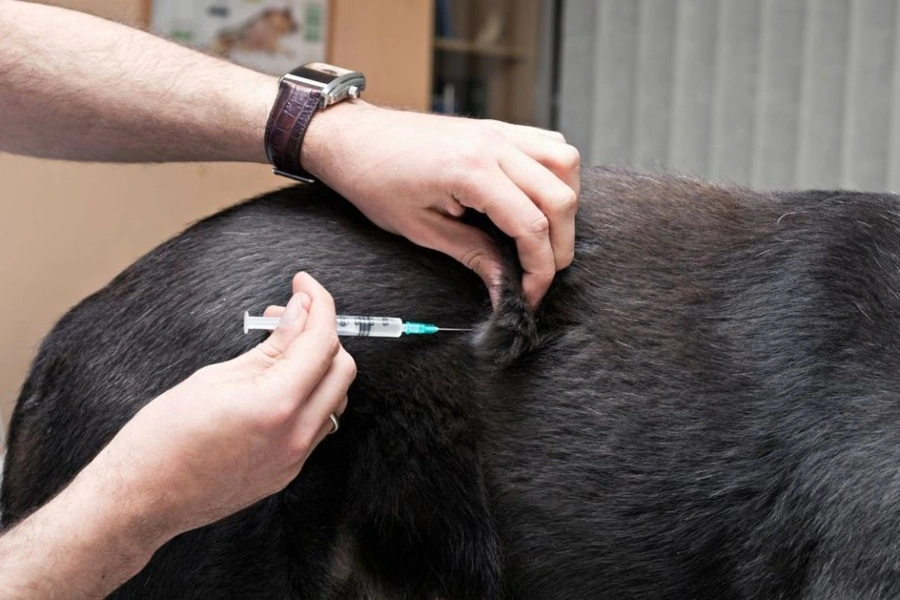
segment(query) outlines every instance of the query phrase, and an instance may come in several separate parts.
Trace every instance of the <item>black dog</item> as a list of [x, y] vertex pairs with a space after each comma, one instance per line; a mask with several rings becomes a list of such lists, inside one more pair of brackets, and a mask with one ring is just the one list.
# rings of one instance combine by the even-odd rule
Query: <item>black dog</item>
[[[64, 317], [43, 344], [14, 414], [2, 496], [3, 523], [8, 526], [47, 500], [71, 479], [140, 407], [205, 364], [234, 357], [262, 339], [241, 333], [240, 314], [286, 301], [292, 274], [307, 269], [335, 296], [339, 313], [380, 314], [461, 327], [478, 324], [475, 333], [392, 340], [344, 339], [360, 369], [339, 434], [326, 438], [288, 489], [218, 523], [184, 534], [162, 547], [147, 567], [114, 595], [133, 598], [644, 599], [900, 598], [900, 200], [896, 196], [839, 192], [760, 193], [714, 187], [687, 179], [594, 168], [585, 174], [574, 265], [560, 275], [537, 313], [527, 312], [513, 267], [500, 309], [493, 313], [482, 282], [456, 262], [378, 230], [324, 187], [296, 188], [269, 194], [205, 220], [152, 252]], [[119, 325], [97, 327], [100, 316]]]

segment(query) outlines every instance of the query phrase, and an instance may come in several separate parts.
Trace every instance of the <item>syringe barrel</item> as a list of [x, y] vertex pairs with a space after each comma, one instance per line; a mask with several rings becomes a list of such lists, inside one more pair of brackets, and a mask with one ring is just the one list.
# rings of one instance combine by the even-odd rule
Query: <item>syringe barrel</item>
[[[399, 318], [338, 315], [336, 319], [337, 333], [340, 336], [369, 337], [399, 337], [406, 332], [404, 322]], [[244, 312], [244, 332], [259, 329], [272, 331], [277, 327], [280, 321], [280, 317], [250, 316], [248, 312]]]
[[404, 324], [401, 318], [357, 316], [337, 315], [337, 335], [342, 336], [369, 337], [400, 337], [404, 332]]

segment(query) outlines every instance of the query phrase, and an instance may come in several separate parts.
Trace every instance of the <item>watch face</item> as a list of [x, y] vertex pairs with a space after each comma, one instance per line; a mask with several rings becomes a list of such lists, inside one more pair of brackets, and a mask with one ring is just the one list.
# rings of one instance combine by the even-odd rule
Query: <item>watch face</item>
[[352, 73], [352, 70], [344, 69], [325, 63], [317, 62], [308, 63], [297, 68], [290, 72], [290, 74], [320, 83], [326, 85], [342, 75]]

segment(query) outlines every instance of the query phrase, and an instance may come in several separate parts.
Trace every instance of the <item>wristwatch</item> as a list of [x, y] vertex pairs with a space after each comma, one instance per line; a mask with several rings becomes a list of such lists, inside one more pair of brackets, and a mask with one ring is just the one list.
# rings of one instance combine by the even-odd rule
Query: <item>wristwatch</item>
[[268, 118], [265, 133], [265, 144], [267, 156], [274, 167], [274, 173], [306, 183], [312, 183], [316, 180], [303, 169], [300, 163], [302, 141], [315, 112], [348, 98], [357, 98], [366, 85], [364, 74], [320, 62], [312, 62], [303, 65], [284, 75], [280, 80], [278, 95]]

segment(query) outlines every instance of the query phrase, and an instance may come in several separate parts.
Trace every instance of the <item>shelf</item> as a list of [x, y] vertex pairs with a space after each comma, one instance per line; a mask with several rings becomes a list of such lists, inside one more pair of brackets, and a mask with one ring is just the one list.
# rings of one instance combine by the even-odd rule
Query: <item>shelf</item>
[[552, 19], [544, 24], [541, 19], [549, 0], [423, 0], [435, 7], [432, 34], [429, 39], [427, 56], [431, 61], [430, 93], [432, 110], [523, 124], [536, 124], [537, 103], [549, 98], [549, 77], [538, 80], [539, 64], [551, 64], [548, 40], [552, 39]]
[[434, 40], [434, 48], [443, 51], [469, 54], [494, 58], [512, 60], [522, 60], [525, 58], [524, 53], [517, 50], [493, 44], [489, 44], [479, 43], [461, 39], [439, 37]]

